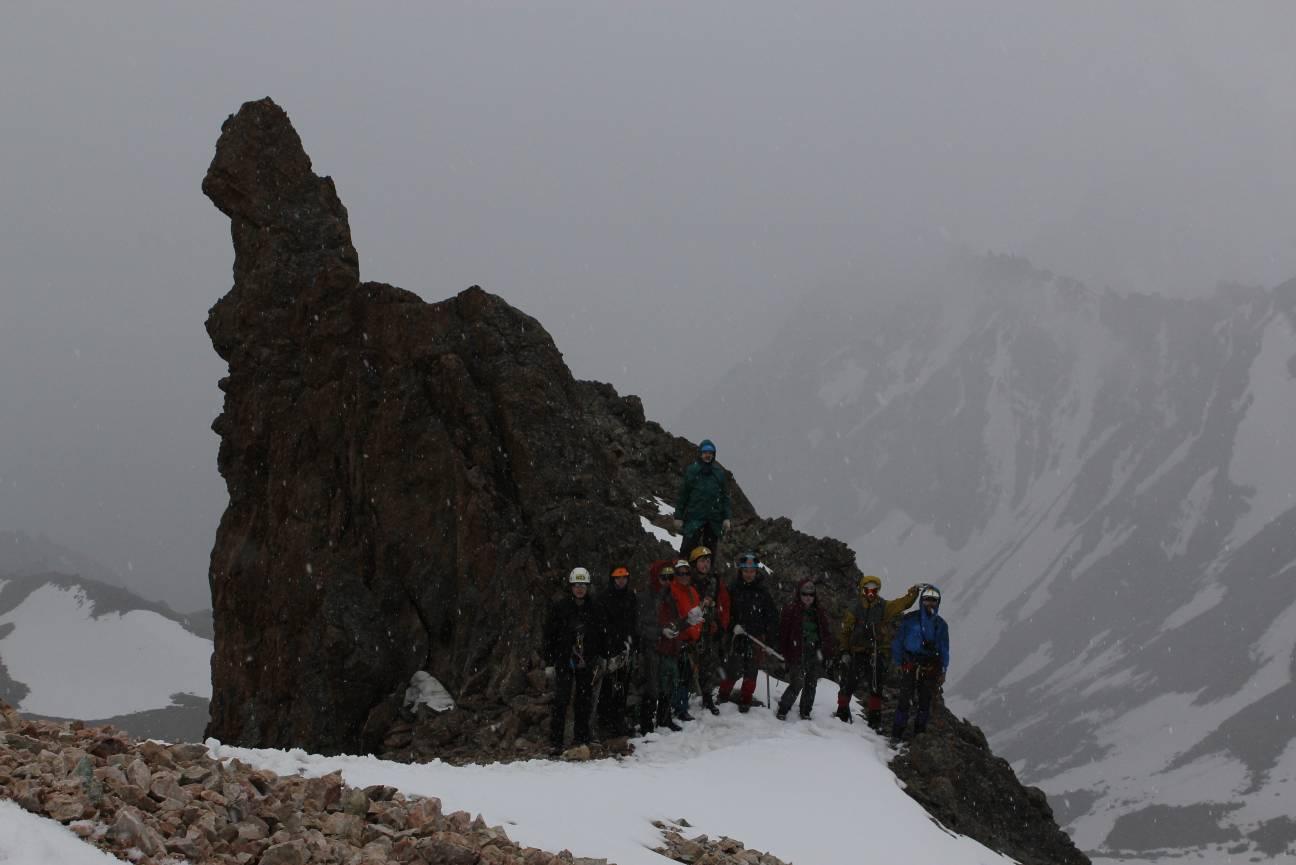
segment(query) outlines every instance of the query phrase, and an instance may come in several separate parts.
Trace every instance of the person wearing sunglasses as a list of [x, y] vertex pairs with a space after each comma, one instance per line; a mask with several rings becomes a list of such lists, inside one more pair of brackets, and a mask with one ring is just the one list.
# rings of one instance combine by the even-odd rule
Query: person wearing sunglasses
[[917, 600], [920, 587], [912, 585], [904, 596], [888, 601], [880, 597], [881, 578], [871, 575], [861, 577], [858, 586], [858, 596], [845, 613], [840, 629], [841, 655], [839, 660], [840, 684], [836, 717], [847, 723], [853, 722], [849, 703], [861, 682], [868, 685], [865, 718], [869, 727], [876, 731], [881, 729], [883, 686], [886, 680], [890, 624]]
[[794, 702], [800, 697], [800, 718], [806, 720], [811, 717], [818, 680], [823, 671], [823, 660], [833, 655], [833, 636], [825, 610], [818, 604], [816, 587], [813, 579], [806, 578], [799, 583], [795, 596], [783, 609], [780, 625], [781, 650], [788, 668], [788, 685], [780, 698], [776, 715], [779, 720], [785, 720]]

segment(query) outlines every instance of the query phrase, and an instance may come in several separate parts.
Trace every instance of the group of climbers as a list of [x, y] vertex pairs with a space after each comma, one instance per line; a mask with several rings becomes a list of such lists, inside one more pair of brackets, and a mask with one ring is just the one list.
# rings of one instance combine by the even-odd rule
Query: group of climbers
[[731, 516], [726, 472], [715, 463], [716, 446], [706, 439], [685, 474], [673, 520], [685, 537], [679, 559], [653, 562], [646, 587], [635, 593], [627, 567], [612, 568], [607, 589], [591, 599], [589, 572], [578, 566], [569, 575], [570, 592], [551, 607], [544, 634], [545, 671], [555, 684], [550, 736], [553, 754], [562, 752], [568, 705], [574, 712], [574, 744], [588, 744], [592, 740], [591, 715], [596, 715], [601, 737], [624, 736], [634, 731], [628, 713], [629, 695], [638, 692], [637, 726], [644, 735], [658, 727], [679, 731], [679, 722], [691, 722], [690, 696], [698, 696], [704, 710], [719, 715], [719, 703], [734, 702], [741, 714], [760, 704], [755, 695], [758, 669], [778, 663], [788, 682], [777, 703], [777, 717], [784, 721], [799, 697], [799, 717], [810, 718], [818, 682], [835, 661], [839, 682], [836, 717], [851, 723], [850, 701], [859, 687], [866, 687], [865, 718], [871, 729], [881, 730], [883, 687], [890, 667], [898, 671], [897, 704], [890, 736], [897, 740], [904, 737], [912, 708], [915, 735], [924, 731], [949, 661], [948, 627], [939, 614], [940, 591], [931, 585], [913, 586], [892, 601], [881, 598], [881, 579], [871, 575], [860, 578], [857, 595], [834, 632], [813, 578], [800, 579], [792, 599], [779, 611], [764, 579], [764, 569], [754, 551], [736, 557], [737, 577], [727, 586], [719, 575], [715, 549], [729, 529]]

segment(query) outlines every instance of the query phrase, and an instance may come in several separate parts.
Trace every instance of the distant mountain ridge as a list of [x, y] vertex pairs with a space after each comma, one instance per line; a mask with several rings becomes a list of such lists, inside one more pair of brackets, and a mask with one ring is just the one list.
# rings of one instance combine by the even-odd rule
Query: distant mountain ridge
[[715, 437], [760, 507], [792, 514], [800, 529], [851, 539], [863, 569], [893, 575], [892, 588], [923, 578], [943, 585], [956, 648], [949, 681], [953, 695], [1028, 780], [1047, 789], [1081, 847], [1096, 855], [1144, 855], [1202, 846], [1270, 854], [1296, 840], [1296, 825], [1273, 805], [1296, 766], [1292, 719], [1296, 698], [1296, 439], [1296, 279], [1272, 290], [1226, 286], [1213, 297], [1188, 300], [1094, 290], [1006, 255], [958, 259], [924, 283], [874, 302], [865, 294], [809, 302], [774, 340], [683, 413], [691, 433]]
[[183, 741], [199, 741], [206, 721], [210, 691], [210, 622], [177, 614], [163, 604], [147, 601], [120, 587], [73, 575], [45, 573], [0, 578], [0, 697], [30, 715], [110, 723], [136, 735]]

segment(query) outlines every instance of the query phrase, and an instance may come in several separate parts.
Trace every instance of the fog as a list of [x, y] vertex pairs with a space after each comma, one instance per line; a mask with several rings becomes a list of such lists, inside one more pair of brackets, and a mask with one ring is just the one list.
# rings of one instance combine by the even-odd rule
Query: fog
[[747, 3], [218, 4], [7, 4], [0, 50], [0, 528], [43, 533], [115, 569], [129, 586], [184, 610], [207, 605], [206, 564], [224, 499], [212, 431], [223, 367], [202, 330], [207, 309], [231, 285], [229, 223], [198, 191], [222, 121], [244, 101], [270, 95], [289, 112], [320, 174], [331, 174], [348, 209], [364, 278], [392, 282], [434, 301], [478, 283], [539, 318], [577, 373], [643, 395], [649, 415], [672, 424], [684, 404], [774, 332], [800, 296], [822, 285], [861, 284], [940, 247], [1020, 253], [1057, 272], [1126, 290], [1195, 295], [1225, 280], [1269, 285], [1296, 275], [1296, 66], [1289, 51], [1296, 10], [1290, 3], [928, 3]]

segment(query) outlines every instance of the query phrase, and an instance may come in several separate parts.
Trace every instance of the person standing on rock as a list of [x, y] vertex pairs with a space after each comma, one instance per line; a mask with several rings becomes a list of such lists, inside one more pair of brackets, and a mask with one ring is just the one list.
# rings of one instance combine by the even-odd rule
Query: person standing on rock
[[785, 720], [794, 702], [800, 694], [800, 718], [807, 721], [811, 716], [819, 677], [822, 673], [824, 659], [833, 656], [833, 637], [825, 611], [817, 602], [816, 586], [812, 579], [806, 578], [799, 583], [796, 596], [783, 609], [780, 626], [780, 648], [788, 668], [789, 682], [779, 701], [777, 716], [778, 720]]
[[694, 573], [694, 584], [699, 594], [704, 600], [705, 620], [698, 649], [697, 661], [698, 685], [701, 691], [703, 707], [713, 715], [718, 715], [719, 711], [712, 694], [715, 684], [724, 678], [724, 645], [730, 625], [730, 594], [717, 573], [713, 573], [714, 559], [711, 549], [700, 545], [690, 552], [689, 557]]
[[858, 596], [843, 617], [840, 632], [841, 651], [840, 666], [841, 676], [836, 717], [845, 722], [853, 722], [849, 703], [862, 679], [868, 687], [865, 718], [869, 727], [876, 731], [881, 730], [882, 689], [885, 682], [889, 644], [886, 638], [888, 626], [918, 599], [919, 587], [914, 585], [901, 597], [888, 602], [880, 597], [881, 579], [867, 574], [858, 583]]
[[757, 556], [750, 551], [737, 557], [739, 576], [729, 587], [731, 614], [730, 643], [725, 669], [725, 676], [719, 681], [719, 702], [731, 701], [734, 684], [741, 677], [740, 693], [736, 701], [740, 713], [747, 713], [750, 709], [757, 683], [757, 672], [763, 657], [763, 650], [752, 641], [752, 637], [770, 646], [777, 640], [779, 624], [778, 611], [769, 592], [760, 576]]
[[703, 602], [697, 591], [691, 584], [691, 569], [687, 561], [682, 560], [675, 562], [673, 580], [662, 592], [658, 606], [658, 624], [659, 630], [658, 649], [660, 668], [659, 692], [668, 707], [666, 714], [658, 716], [658, 725], [676, 729], [670, 721], [670, 711], [680, 720], [689, 721], [694, 719], [688, 711], [688, 688], [694, 677], [694, 665], [704, 622]]
[[638, 599], [629, 586], [629, 571], [624, 565], [611, 569], [608, 590], [599, 596], [600, 617], [604, 627], [605, 672], [600, 688], [597, 710], [600, 736], [620, 736], [629, 734], [626, 709], [630, 680], [630, 662], [638, 643]]
[[731, 507], [728, 485], [728, 473], [715, 463], [716, 447], [710, 439], [700, 442], [697, 458], [687, 467], [677, 496], [673, 522], [676, 530], [682, 532], [683, 538], [679, 552], [682, 557], [695, 547], [702, 546], [716, 549], [721, 538], [730, 527]]
[[947, 623], [939, 614], [942, 593], [935, 586], [925, 585], [920, 588], [918, 609], [907, 613], [901, 618], [892, 641], [892, 662], [900, 671], [898, 702], [890, 737], [896, 742], [904, 737], [912, 701], [917, 694], [917, 711], [914, 717], [914, 735], [921, 734], [926, 730], [934, 695], [943, 684], [949, 661], [949, 636]]
[[591, 741], [590, 718], [592, 709], [593, 679], [596, 666], [603, 655], [603, 628], [598, 609], [589, 594], [591, 581], [589, 572], [584, 567], [576, 567], [569, 574], [570, 593], [552, 605], [545, 625], [543, 638], [546, 675], [555, 685], [550, 730], [551, 754], [562, 754], [567, 710], [572, 705], [574, 716], [574, 745], [588, 745]]

